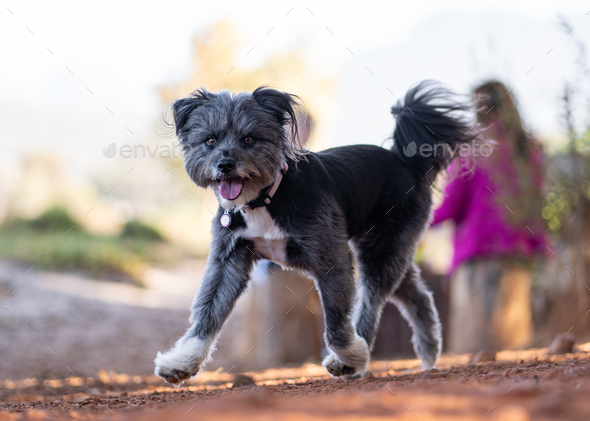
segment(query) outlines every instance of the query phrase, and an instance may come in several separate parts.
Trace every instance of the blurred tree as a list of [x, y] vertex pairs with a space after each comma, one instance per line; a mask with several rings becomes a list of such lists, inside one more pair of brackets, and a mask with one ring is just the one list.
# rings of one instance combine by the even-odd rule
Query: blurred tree
[[[555, 154], [551, 159], [548, 166], [548, 191], [542, 211], [542, 215], [551, 231], [555, 233], [559, 241], [556, 251], [560, 256], [555, 268], [548, 267], [547, 283], [552, 282], [553, 286], [548, 287], [547, 299], [547, 325], [555, 327], [558, 331], [575, 323], [579, 331], [586, 331], [589, 324], [582, 316], [586, 313], [590, 302], [587, 286], [587, 276], [590, 272], [590, 74], [585, 42], [572, 34], [570, 42], [575, 54], [573, 79], [565, 82], [561, 99], [563, 125], [568, 142], [566, 149]], [[563, 29], [569, 31], [573, 28], [563, 17], [560, 22]]]
[[329, 78], [318, 75], [317, 71], [311, 69], [307, 66], [303, 56], [303, 46], [268, 56], [259, 66], [249, 67], [238, 65], [237, 51], [243, 42], [240, 36], [229, 21], [221, 21], [193, 38], [193, 73], [184, 81], [162, 86], [159, 91], [164, 104], [170, 104], [175, 100], [185, 97], [200, 87], [213, 91], [226, 90], [236, 92], [251, 91], [262, 85], [264, 85], [295, 94], [304, 99], [308, 114], [317, 121], [321, 131], [321, 116], [324, 112], [324, 107], [335, 87], [334, 82]]

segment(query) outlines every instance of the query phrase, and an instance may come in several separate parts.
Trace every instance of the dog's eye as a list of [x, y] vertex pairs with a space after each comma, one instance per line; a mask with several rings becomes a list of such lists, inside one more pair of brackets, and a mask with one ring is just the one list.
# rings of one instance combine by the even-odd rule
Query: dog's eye
[[216, 143], [216, 139], [212, 137], [208, 139], [207, 142], [209, 145], [214, 146]]
[[245, 139], [244, 137], [244, 141], [246, 144], [250, 144], [253, 143], [253, 139], [250, 137], [246, 137]]

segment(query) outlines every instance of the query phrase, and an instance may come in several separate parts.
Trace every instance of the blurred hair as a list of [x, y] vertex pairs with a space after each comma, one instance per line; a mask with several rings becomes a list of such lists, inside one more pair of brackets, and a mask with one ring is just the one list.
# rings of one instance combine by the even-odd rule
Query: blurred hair
[[516, 214], [506, 213], [505, 220], [513, 225], [521, 227], [526, 224], [541, 229], [543, 222], [540, 218], [539, 210], [543, 205], [542, 185], [543, 181], [543, 151], [539, 142], [527, 132], [522, 121], [513, 96], [501, 82], [491, 80], [475, 88], [473, 92], [476, 105], [476, 117], [479, 123], [487, 129], [496, 142], [500, 142], [498, 152], [493, 155], [491, 160], [483, 160], [482, 164], [486, 165], [490, 171], [497, 189], [495, 198], [510, 209], [520, 209]]
[[486, 82], [474, 89], [474, 93], [476, 106], [476, 117], [481, 126], [488, 128], [494, 122], [498, 122], [503, 134], [508, 140], [515, 155], [527, 160], [530, 158], [530, 142], [533, 140], [524, 127], [514, 99], [511, 93], [509, 93], [505, 85], [498, 81], [493, 80]]

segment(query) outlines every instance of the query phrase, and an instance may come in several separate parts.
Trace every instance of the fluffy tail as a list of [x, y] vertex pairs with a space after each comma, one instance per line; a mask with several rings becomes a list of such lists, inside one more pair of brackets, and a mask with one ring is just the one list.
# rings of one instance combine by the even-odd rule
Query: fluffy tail
[[447, 167], [454, 158], [467, 155], [461, 150], [461, 145], [474, 145], [478, 143], [470, 143], [477, 139], [479, 133], [474, 122], [470, 124], [466, 116], [472, 105], [456, 100], [456, 95], [436, 82], [432, 81], [424, 81], [408, 91], [403, 102], [399, 101], [391, 110], [392, 114], [396, 117], [396, 127], [393, 134], [394, 144], [391, 150], [426, 182], [431, 185], [439, 172]]

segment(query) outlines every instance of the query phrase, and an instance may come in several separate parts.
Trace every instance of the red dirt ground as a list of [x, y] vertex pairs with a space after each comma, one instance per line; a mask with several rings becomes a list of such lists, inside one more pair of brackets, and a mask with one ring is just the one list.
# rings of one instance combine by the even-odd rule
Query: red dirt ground
[[370, 363], [371, 379], [348, 381], [329, 378], [321, 366], [310, 364], [297, 368], [284, 368], [248, 373], [256, 384], [235, 386], [233, 373], [205, 372], [185, 386], [175, 390], [154, 376], [144, 377], [102, 372], [95, 378], [72, 377], [61, 380], [45, 380], [27, 379], [0, 383], [0, 420], [64, 420], [69, 419], [114, 420], [175, 420], [179, 419], [236, 420], [312, 420], [327, 419], [366, 420], [389, 419], [410, 420], [543, 420], [590, 419], [590, 343], [576, 348], [575, 354], [546, 355], [547, 349], [500, 352], [496, 361], [469, 365], [469, 355], [458, 356], [446, 355], [441, 358], [438, 369], [424, 373], [418, 369], [418, 360], [378, 361]]

